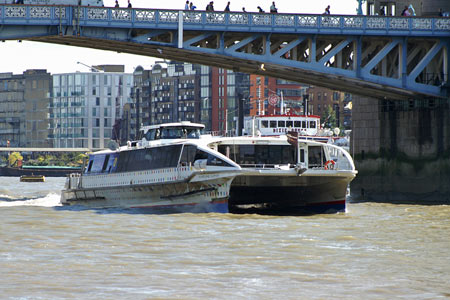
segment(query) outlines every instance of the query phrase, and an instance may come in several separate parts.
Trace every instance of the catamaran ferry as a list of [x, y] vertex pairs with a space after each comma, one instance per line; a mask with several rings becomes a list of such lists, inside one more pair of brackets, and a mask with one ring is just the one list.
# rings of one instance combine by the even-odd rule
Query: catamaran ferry
[[216, 138], [208, 144], [210, 148], [223, 154], [241, 166], [243, 172], [233, 180], [230, 193], [229, 204], [229, 212], [240, 213], [287, 214], [289, 215], [344, 212], [346, 208], [347, 189], [349, 184], [355, 177], [357, 172], [350, 154], [342, 148], [331, 144], [298, 138], [298, 132], [293, 132], [288, 135], [266, 137], [252, 136], [230, 137]]
[[176, 212], [228, 212], [228, 200], [231, 183], [241, 170], [240, 166], [222, 154], [207, 147], [200, 142], [200, 131], [204, 126], [200, 124], [186, 123], [176, 123], [151, 126], [144, 128], [145, 134], [140, 141], [130, 142], [125, 146], [115, 149], [104, 150], [91, 154], [87, 165], [81, 174], [72, 174], [68, 177], [61, 195], [61, 204], [66, 205], [80, 205], [91, 208], [130, 208], [149, 209], [153, 212], [171, 213]]

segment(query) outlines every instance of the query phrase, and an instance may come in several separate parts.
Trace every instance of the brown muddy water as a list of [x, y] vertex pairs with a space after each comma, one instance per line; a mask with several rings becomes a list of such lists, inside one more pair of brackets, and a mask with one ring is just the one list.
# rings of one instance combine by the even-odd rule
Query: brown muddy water
[[132, 214], [125, 211], [103, 211], [67, 209], [59, 206], [59, 194], [64, 184], [64, 178], [47, 178], [45, 183], [20, 183], [17, 177], [0, 177], [0, 299], [260, 299], [450, 299], [450, 206], [397, 205], [374, 203], [348, 203], [347, 213], [301, 217], [218, 214], [178, 214], [166, 215]]

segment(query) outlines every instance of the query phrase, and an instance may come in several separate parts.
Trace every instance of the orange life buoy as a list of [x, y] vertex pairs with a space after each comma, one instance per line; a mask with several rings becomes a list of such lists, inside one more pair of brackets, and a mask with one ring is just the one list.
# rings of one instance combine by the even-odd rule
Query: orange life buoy
[[330, 170], [334, 169], [335, 163], [335, 161], [333, 160], [329, 160], [325, 163], [324, 168], [326, 170], [330, 169]]

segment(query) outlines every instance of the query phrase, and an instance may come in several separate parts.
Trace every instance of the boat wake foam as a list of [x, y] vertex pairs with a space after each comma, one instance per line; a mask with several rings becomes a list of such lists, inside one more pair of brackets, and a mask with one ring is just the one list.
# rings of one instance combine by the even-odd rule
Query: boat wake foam
[[7, 201], [1, 202], [0, 203], [0, 207], [24, 206], [33, 206], [50, 207], [61, 206], [60, 197], [60, 195], [55, 193], [51, 193], [43, 197], [31, 199], [14, 199], [10, 197], [4, 195], [0, 195], [0, 199], [5, 200]]

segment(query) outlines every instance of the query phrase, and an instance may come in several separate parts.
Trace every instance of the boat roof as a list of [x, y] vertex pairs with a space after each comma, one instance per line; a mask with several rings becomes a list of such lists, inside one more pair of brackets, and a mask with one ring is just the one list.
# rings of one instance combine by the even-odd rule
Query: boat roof
[[161, 124], [144, 126], [140, 129], [142, 130], [146, 130], [162, 128], [171, 127], [192, 127], [202, 129], [206, 126], [205, 125], [197, 123], [192, 123], [189, 121], [183, 121], [181, 122], [169, 123], [165, 123]]
[[263, 118], [278, 118], [282, 117], [295, 118], [315, 118], [320, 119], [320, 116], [314, 115], [301, 115], [287, 114], [283, 114], [281, 115], [263, 115], [255, 116], [255, 117], [260, 119]]

